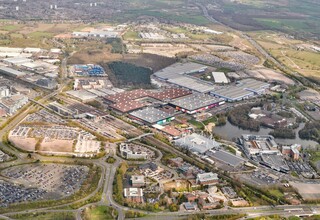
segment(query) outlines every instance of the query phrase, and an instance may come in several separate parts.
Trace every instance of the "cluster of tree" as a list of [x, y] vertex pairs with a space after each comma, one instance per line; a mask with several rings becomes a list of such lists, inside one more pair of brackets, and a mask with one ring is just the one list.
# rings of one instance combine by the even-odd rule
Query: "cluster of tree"
[[248, 115], [250, 111], [253, 106], [251, 105], [240, 105], [240, 106], [233, 108], [228, 114], [228, 119], [230, 123], [239, 127], [243, 129], [255, 131], [259, 131], [260, 129], [260, 122], [250, 118]]
[[276, 114], [285, 118], [293, 118], [294, 117], [293, 113], [286, 111], [281, 111]]
[[100, 102], [96, 100], [92, 100], [92, 101], [87, 102], [87, 104], [93, 107], [101, 110], [102, 108], [103, 110], [103, 106]]
[[318, 142], [319, 144], [320, 142], [320, 122], [318, 121], [313, 121], [315, 122], [310, 122], [306, 123], [304, 128], [299, 131], [299, 137], [302, 139], [313, 140]]
[[126, 218], [140, 218], [145, 216], [145, 215], [144, 213], [131, 210], [130, 210], [126, 212], [125, 215]]
[[203, 121], [204, 124], [207, 125], [210, 123], [215, 123], [216, 126], [222, 126], [226, 124], [226, 116], [223, 114], [218, 114], [214, 116]]
[[[120, 86], [127, 86], [143, 88], [151, 88], [152, 86], [150, 77], [153, 72], [150, 68], [147, 68], [134, 65], [133, 64], [117, 61], [115, 62], [110, 63], [106, 66], [111, 70], [110, 79], [115, 85]], [[105, 64], [102, 65], [105, 66]]]
[[114, 178], [113, 187], [113, 194], [114, 200], [118, 202], [118, 203], [122, 205], [124, 204], [123, 189], [123, 182], [124, 176], [126, 172], [128, 167], [127, 163], [123, 162], [117, 170], [115, 180]]
[[106, 159], [107, 164], [108, 163], [111, 164], [115, 163], [116, 159], [114, 157], [110, 156]]
[[121, 53], [126, 52], [126, 46], [123, 44], [122, 39], [118, 38], [109, 38], [111, 39], [107, 39], [106, 43], [111, 45], [112, 47], [111, 52], [114, 53]]
[[270, 134], [268, 135], [271, 135], [277, 138], [292, 139], [294, 139], [296, 136], [295, 131], [293, 129], [289, 128], [277, 128], [272, 131], [268, 133]]

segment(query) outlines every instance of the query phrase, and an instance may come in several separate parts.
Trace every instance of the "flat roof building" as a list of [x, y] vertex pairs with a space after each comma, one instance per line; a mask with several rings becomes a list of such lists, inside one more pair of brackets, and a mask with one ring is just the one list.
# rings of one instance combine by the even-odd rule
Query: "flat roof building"
[[143, 201], [143, 190], [140, 188], [124, 188], [124, 195], [125, 199], [131, 202], [133, 202], [142, 203]]
[[174, 120], [174, 116], [166, 112], [165, 112], [153, 107], [146, 107], [146, 108], [129, 113], [130, 115], [130, 117], [143, 122], [147, 124], [165, 124], [171, 121], [172, 120]]
[[173, 106], [177, 109], [187, 113], [192, 114], [196, 113], [200, 111], [207, 110], [214, 107], [221, 105], [225, 103], [224, 100], [208, 95], [204, 94], [193, 94], [188, 96], [187, 96], [173, 100], [169, 104]]
[[13, 77], [14, 77], [20, 78], [26, 75], [26, 73], [19, 71], [16, 70], [8, 67], [1, 66], [0, 69], [0, 73]]
[[149, 104], [140, 99], [147, 98], [151, 98], [164, 102], [169, 101], [173, 99], [185, 96], [191, 94], [191, 92], [183, 89], [173, 88], [169, 88], [171, 89], [160, 90], [162, 91], [156, 91], [140, 89], [129, 91], [122, 92], [110, 95], [105, 96], [104, 98], [109, 102], [111, 102], [110, 107], [115, 110], [122, 113], [127, 113], [135, 110], [140, 109], [148, 105]]
[[83, 102], [87, 102], [93, 100], [98, 97], [98, 96], [88, 91], [84, 90], [71, 90], [73, 91], [68, 91], [66, 92], [67, 94], [72, 96], [82, 101]]
[[24, 63], [28, 63], [32, 62], [32, 60], [28, 58], [22, 57], [11, 57], [13, 58], [8, 58], [2, 59], [2, 62], [8, 65], [14, 65], [18, 66], [24, 64]]
[[213, 139], [208, 138], [204, 136], [194, 133], [187, 135], [174, 141], [174, 143], [182, 148], [185, 148], [192, 152], [196, 153], [203, 154], [209, 150], [213, 149], [214, 148], [219, 148], [220, 144]]
[[230, 153], [223, 150], [208, 150], [210, 151], [206, 152], [206, 155], [214, 159], [214, 160], [218, 160], [218, 161], [226, 164], [235, 168], [243, 164], [245, 161], [244, 159], [240, 157]]
[[148, 154], [147, 152], [135, 151], [131, 149], [129, 144], [120, 144], [119, 150], [122, 157], [128, 159], [141, 160], [146, 160], [148, 156]]
[[185, 74], [190, 74], [194, 73], [203, 72], [207, 69], [207, 66], [201, 64], [189, 62], [187, 63], [177, 63], [163, 69], [153, 74], [157, 77], [161, 79], [166, 80], [173, 79], [181, 76]]
[[145, 177], [142, 175], [135, 175], [131, 176], [131, 179], [132, 187], [141, 187], [145, 186]]
[[219, 181], [218, 175], [215, 173], [209, 172], [207, 173], [197, 174], [197, 180], [196, 178], [197, 183], [201, 184], [202, 185], [213, 185], [218, 183]]
[[278, 148], [278, 146], [275, 141], [274, 137], [270, 135], [253, 135], [243, 134], [240, 139], [240, 142], [242, 146], [244, 151], [248, 156], [258, 154], [262, 152], [279, 152], [277, 148]]
[[167, 80], [167, 82], [175, 85], [181, 87], [194, 91], [202, 93], [207, 93], [213, 90], [214, 90], [214, 86], [209, 82], [203, 80], [190, 76], [182, 75], [184, 76], [181, 76]]
[[178, 63], [174, 64], [155, 73], [154, 72], [154, 76], [161, 80], [163, 80], [169, 83], [198, 92], [205, 93], [209, 92], [214, 89], [213, 85], [210, 83], [200, 79], [190, 76], [190, 74], [196, 73], [200, 73], [206, 71], [207, 67], [207, 66], [201, 64], [188, 62], [189, 63]]
[[225, 84], [229, 83], [229, 81], [224, 72], [212, 72], [212, 75], [214, 79], [215, 83], [221, 84]]
[[235, 101], [239, 101], [245, 99], [247, 99], [256, 95], [260, 95], [264, 93], [266, 89], [270, 86], [269, 84], [264, 82], [248, 78], [250, 79], [246, 79], [239, 81], [238, 81], [237, 85], [224, 87], [210, 92], [213, 96], [219, 97], [231, 102]]

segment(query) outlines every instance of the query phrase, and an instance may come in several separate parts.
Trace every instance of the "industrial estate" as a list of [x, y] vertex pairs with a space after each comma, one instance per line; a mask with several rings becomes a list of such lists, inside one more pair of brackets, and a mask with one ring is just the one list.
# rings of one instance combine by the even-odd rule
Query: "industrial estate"
[[[168, 1], [158, 0], [149, 7], [165, 7], [174, 11], [181, 7], [189, 13], [193, 13], [192, 18], [178, 19], [181, 14], [166, 18], [147, 13], [138, 17], [108, 21], [110, 15], [115, 15], [126, 8], [120, 0], [103, 13], [99, 7], [108, 7], [106, 2], [49, 1], [38, 6], [44, 10], [44, 20], [31, 19], [30, 8], [37, 6], [27, 0], [1, 1], [0, 10], [13, 10], [10, 14], [0, 12], [4, 19], [0, 21], [0, 132], [0, 219], [148, 219], [317, 219], [320, 212], [320, 83], [320, 67], [313, 61], [304, 67], [298, 63], [299, 52], [311, 54], [318, 60], [320, 42], [315, 38], [304, 38], [277, 30], [263, 34], [255, 30], [248, 32], [227, 25], [212, 15], [221, 6], [213, 1], [177, 1], [176, 5]], [[290, 42], [297, 54], [291, 57], [288, 49], [281, 50], [282, 56], [273, 54], [281, 45], [284, 49]], [[310, 58], [304, 58], [304, 63], [308, 63]], [[268, 33], [270, 41], [264, 39]]]

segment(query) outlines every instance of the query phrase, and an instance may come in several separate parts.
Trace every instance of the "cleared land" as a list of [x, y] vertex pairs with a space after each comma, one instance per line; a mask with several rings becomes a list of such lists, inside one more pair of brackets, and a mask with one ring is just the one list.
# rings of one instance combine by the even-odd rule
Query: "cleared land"
[[317, 1], [311, 0], [300, 1], [298, 0], [272, 0], [268, 1], [262, 0], [239, 0], [235, 1], [231, 0], [219, 1], [215, 1], [214, 4], [207, 0], [207, 4], [209, 9], [209, 13], [217, 20], [234, 28], [245, 31], [260, 30], [275, 30], [292, 34], [302, 37], [319, 37], [320, 29], [320, 25], [318, 13], [320, 9], [320, 5]]
[[92, 206], [87, 208], [86, 208], [83, 213], [83, 219], [86, 220], [109, 220], [116, 219], [117, 213], [117, 211], [110, 207], [104, 206]]
[[263, 47], [273, 56], [278, 60], [289, 68], [303, 75], [304, 76], [317, 81], [320, 82], [320, 53], [313, 50], [312, 47], [312, 43], [307, 43], [301, 40], [292, 39], [285, 36], [284, 35], [271, 32], [267, 33], [263, 32], [254, 32], [250, 35], [256, 39], [259, 44]]
[[298, 192], [302, 197], [305, 200], [319, 200], [320, 198], [320, 184], [302, 183], [300, 183], [290, 182], [290, 186], [291, 184]]
[[37, 23], [23, 24], [19, 24], [13, 21], [8, 23], [0, 23], [0, 42], [2, 46], [19, 47], [38, 47], [42, 48], [47, 49], [57, 46], [51, 41], [52, 37], [58, 34], [70, 32], [70, 30], [75, 30], [85, 26], [82, 24], [67, 24], [69, 23], [61, 24]]
[[186, 190], [190, 187], [190, 183], [186, 180], [176, 180], [174, 181], [168, 182], [164, 184], [164, 190], [167, 191], [174, 189], [178, 191], [182, 190]]

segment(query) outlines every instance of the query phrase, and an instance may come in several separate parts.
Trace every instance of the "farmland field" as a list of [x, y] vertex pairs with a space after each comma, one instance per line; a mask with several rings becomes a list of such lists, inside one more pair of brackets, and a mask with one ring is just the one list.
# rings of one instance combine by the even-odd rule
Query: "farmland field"
[[319, 38], [320, 30], [320, 15], [319, 17], [320, 6], [319, 1], [311, 0], [301, 1], [297, 0], [240, 0], [234, 1], [230, 0], [216, 1], [203, 0], [201, 1], [208, 5], [213, 5], [216, 7], [209, 7], [211, 15], [217, 20], [231, 27], [245, 31], [260, 30], [275, 30], [292, 34], [301, 37], [314, 38]]
[[263, 32], [251, 32], [250, 35], [257, 40], [257, 42], [269, 52], [274, 57], [285, 65], [292, 70], [297, 72], [304, 76], [315, 80], [320, 82], [320, 53], [313, 50], [312, 47], [315, 45], [311, 42], [308, 42], [300, 40], [289, 38], [281, 34], [273, 32]]

